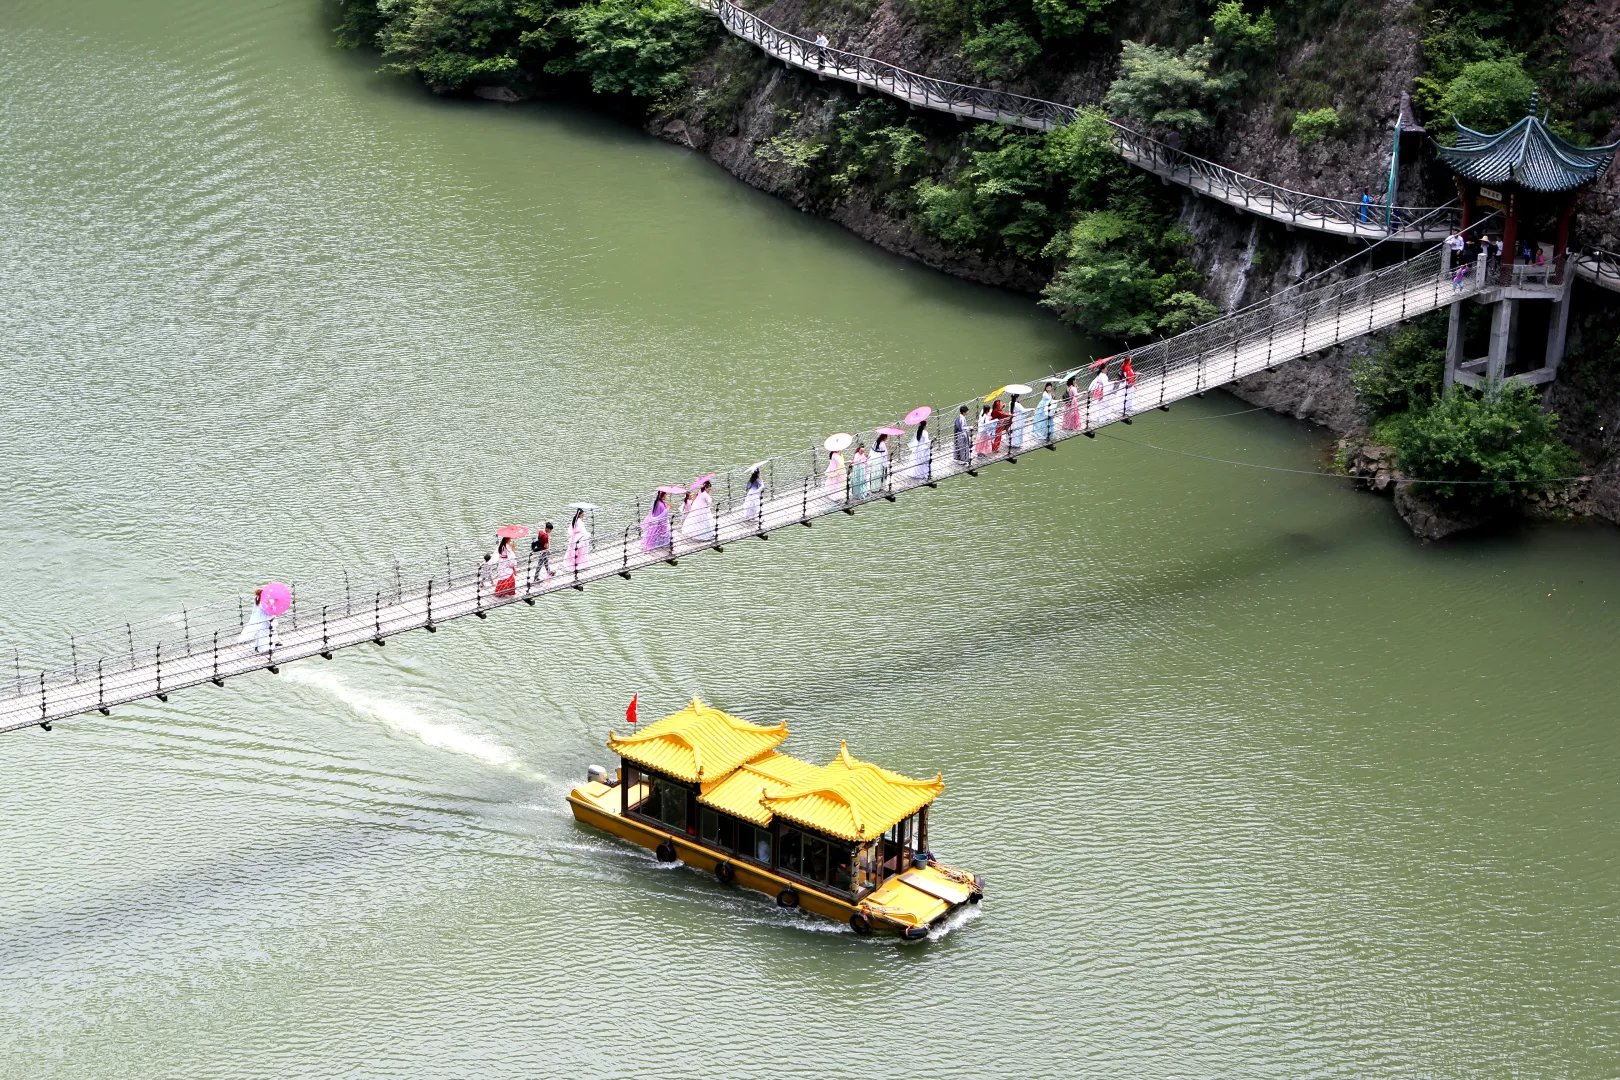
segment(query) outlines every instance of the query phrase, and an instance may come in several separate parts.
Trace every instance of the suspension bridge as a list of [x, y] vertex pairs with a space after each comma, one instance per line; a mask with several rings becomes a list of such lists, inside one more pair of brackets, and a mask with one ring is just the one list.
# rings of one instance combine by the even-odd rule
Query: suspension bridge
[[[25, 660], [20, 649], [10, 650], [14, 677], [0, 685], [0, 733], [35, 726], [144, 699], [166, 701], [171, 693], [260, 671], [277, 672], [282, 664], [369, 644], [468, 617], [484, 618], [498, 608], [541, 600], [709, 551], [867, 506], [877, 506], [1071, 440], [1250, 375], [1458, 302], [1490, 287], [1482, 260], [1459, 285], [1443, 248], [1437, 247], [1400, 263], [1320, 287], [1298, 286], [1131, 354], [1135, 385], [1119, 384], [1099, 400], [1086, 393], [1072, 424], [1055, 424], [1049, 438], [1016, 446], [1006, 437], [997, 450], [960, 457], [950, 429], [958, 404], [935, 409], [934, 439], [922, 449], [898, 447], [882, 482], [862, 491], [850, 472], [828, 479], [824, 452], [818, 447], [775, 456], [758, 465], [762, 484], [758, 518], [748, 515], [745, 484], [755, 467], [718, 471], [713, 480], [716, 528], [712, 535], [650, 543], [642, 528], [645, 500], [633, 499], [589, 513], [589, 555], [552, 577], [536, 580], [529, 567], [521, 568], [516, 591], [499, 596], [481, 571], [484, 545], [445, 550], [443, 564], [408, 571], [396, 566], [359, 590], [348, 579], [322, 587], [295, 582], [291, 608], [279, 618], [262, 652], [241, 638], [252, 601], [242, 599], [70, 639], [62, 651]], [[1094, 376], [1090, 367], [1055, 373], [1032, 384], [1037, 387], [1078, 374], [1082, 386]], [[1119, 373], [1122, 357], [1103, 362], [1103, 371]]]
[[[1128, 162], [1173, 183], [1247, 213], [1258, 215], [1288, 226], [1341, 236], [1425, 243], [1446, 236], [1456, 220], [1442, 207], [1384, 206], [1302, 192], [1274, 184], [1186, 152], [1110, 119], [1110, 137], [1114, 150]], [[785, 64], [900, 99], [914, 106], [972, 119], [1048, 131], [1074, 120], [1079, 107], [997, 90], [952, 82], [913, 72], [872, 57], [828, 47], [781, 30], [728, 0], [691, 0], [697, 7], [717, 18], [725, 30]]]

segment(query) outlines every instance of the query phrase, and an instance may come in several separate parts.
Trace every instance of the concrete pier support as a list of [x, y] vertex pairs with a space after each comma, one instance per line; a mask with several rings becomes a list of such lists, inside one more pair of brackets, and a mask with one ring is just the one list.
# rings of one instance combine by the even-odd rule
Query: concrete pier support
[[1563, 358], [1567, 342], [1568, 324], [1572, 302], [1574, 275], [1573, 268], [1564, 270], [1564, 282], [1561, 293], [1550, 316], [1545, 365], [1554, 378]]
[[1488, 381], [1494, 385], [1504, 380], [1514, 351], [1514, 320], [1517, 313], [1518, 300], [1504, 299], [1498, 302], [1492, 316], [1490, 343], [1487, 359], [1486, 371]]
[[1449, 391], [1456, 380], [1456, 373], [1463, 361], [1463, 348], [1461, 318], [1462, 303], [1452, 303], [1448, 310], [1448, 329], [1444, 370], [1443, 389]]

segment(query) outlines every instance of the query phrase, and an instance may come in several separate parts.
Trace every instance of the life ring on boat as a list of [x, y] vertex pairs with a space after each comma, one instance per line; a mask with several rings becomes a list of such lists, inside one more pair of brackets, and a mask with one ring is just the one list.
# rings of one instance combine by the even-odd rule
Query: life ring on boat
[[928, 933], [927, 927], [904, 927], [901, 931], [902, 940], [911, 941], [921, 940], [927, 937]]
[[793, 888], [789, 887], [781, 890], [776, 897], [776, 902], [779, 907], [786, 908], [797, 908], [799, 905], [799, 895]]
[[676, 861], [677, 855], [675, 847], [671, 841], [667, 839], [660, 842], [655, 849], [655, 856], [660, 863], [670, 863]]
[[868, 936], [872, 934], [873, 930], [871, 921], [862, 911], [856, 911], [850, 917], [849, 924], [853, 932], [859, 936]]
[[716, 863], [714, 872], [717, 879], [720, 883], [729, 885], [735, 881], [736, 873], [734, 865], [728, 861], [723, 860]]

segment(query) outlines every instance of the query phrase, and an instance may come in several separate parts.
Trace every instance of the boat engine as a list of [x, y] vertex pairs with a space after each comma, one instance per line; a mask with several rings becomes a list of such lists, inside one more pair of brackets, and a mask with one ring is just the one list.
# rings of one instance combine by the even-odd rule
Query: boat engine
[[588, 766], [587, 773], [587, 778], [589, 782], [594, 782], [607, 784], [609, 775], [607, 770], [603, 766], [593, 765]]

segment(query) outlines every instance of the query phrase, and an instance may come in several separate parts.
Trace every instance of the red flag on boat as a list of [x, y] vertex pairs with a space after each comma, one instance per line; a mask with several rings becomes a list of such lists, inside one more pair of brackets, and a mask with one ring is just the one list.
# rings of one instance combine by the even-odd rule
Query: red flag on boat
[[627, 707], [626, 714], [626, 719], [629, 724], [634, 725], [637, 721], [637, 707], [639, 694], [637, 693], [632, 695], [632, 699]]

